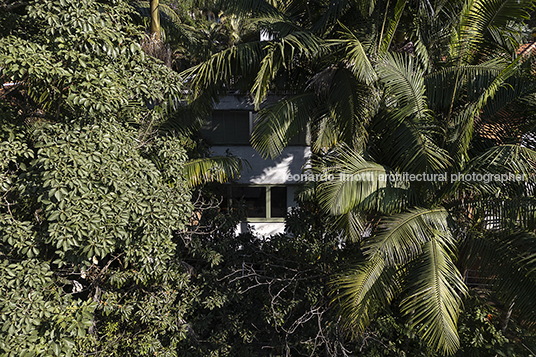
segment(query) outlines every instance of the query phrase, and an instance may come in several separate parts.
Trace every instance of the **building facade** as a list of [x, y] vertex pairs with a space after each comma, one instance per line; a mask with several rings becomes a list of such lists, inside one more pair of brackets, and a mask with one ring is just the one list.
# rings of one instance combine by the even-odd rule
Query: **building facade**
[[[266, 236], [284, 232], [284, 218], [289, 209], [296, 205], [294, 195], [296, 183], [291, 177], [300, 175], [304, 166], [310, 157], [311, 151], [307, 143], [305, 134], [300, 138], [295, 139], [283, 152], [280, 156], [274, 159], [263, 159], [250, 143], [250, 138], [252, 133], [256, 115], [252, 101], [249, 97], [237, 95], [230, 95], [225, 97], [216, 105], [211, 118], [203, 128], [202, 134], [212, 145], [212, 154], [224, 156], [228, 153], [247, 161], [249, 165], [244, 170], [240, 178], [233, 183], [225, 186], [226, 195], [224, 204], [231, 206], [240, 204], [245, 212], [243, 220], [237, 228], [237, 234], [252, 230], [256, 235]], [[278, 97], [272, 96], [267, 99], [266, 104], [276, 101]]]

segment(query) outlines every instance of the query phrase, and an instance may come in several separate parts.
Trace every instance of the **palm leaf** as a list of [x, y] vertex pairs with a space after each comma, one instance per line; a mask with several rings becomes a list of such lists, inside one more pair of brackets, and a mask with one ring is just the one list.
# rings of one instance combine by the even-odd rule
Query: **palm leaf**
[[293, 21], [283, 14], [278, 15], [273, 15], [266, 17], [259, 17], [251, 19], [252, 23], [258, 28], [270, 35], [276, 41], [296, 32], [303, 32], [305, 29]]
[[181, 77], [189, 84], [192, 91], [191, 96], [195, 98], [201, 95], [202, 91], [209, 86], [223, 81], [227, 81], [236, 76], [245, 75], [257, 70], [263, 57], [263, 50], [261, 41], [250, 42], [231, 47], [213, 55], [206, 61], [190, 68], [181, 73]]
[[366, 223], [365, 218], [362, 212], [357, 210], [353, 210], [348, 212], [337, 217], [335, 221], [335, 228], [342, 229], [347, 240], [352, 242], [356, 242], [361, 241], [362, 237], [366, 230]]
[[475, 128], [479, 134], [486, 135], [486, 131], [491, 131], [492, 135], [496, 137], [496, 141], [500, 143], [504, 138], [515, 138], [523, 129], [523, 125], [528, 121], [531, 111], [532, 103], [530, 103], [536, 89], [536, 84], [532, 76], [522, 75], [515, 75], [506, 80], [504, 84], [495, 95], [494, 98], [485, 105]]
[[[485, 194], [475, 198], [474, 200], [466, 200], [461, 205], [466, 212], [470, 212], [470, 217], [472, 225], [480, 227], [485, 232], [493, 232], [509, 230], [517, 230], [532, 231], [536, 229], [536, 200], [532, 197], [525, 197], [521, 196], [508, 198], [503, 196], [498, 198], [496, 196], [497, 190], [491, 190], [490, 194]], [[521, 182], [520, 186], [524, 188], [525, 184]]]
[[[418, 271], [409, 270], [407, 279], [417, 291], [414, 296], [403, 301], [403, 309], [414, 312], [414, 322], [424, 323], [432, 327], [424, 333], [430, 343], [448, 352], [454, 351], [458, 345], [456, 330], [456, 322], [458, 309], [465, 287], [449, 255], [454, 242], [451, 233], [451, 225], [448, 214], [443, 208], [433, 209], [420, 209], [393, 216], [383, 225], [383, 231], [366, 243], [364, 248], [367, 259], [359, 264], [355, 269], [341, 276], [335, 280], [336, 287], [343, 290], [337, 293], [341, 298], [342, 314], [354, 330], [361, 331], [365, 327], [374, 311], [374, 307], [387, 304], [399, 293], [403, 270], [399, 269], [403, 265], [413, 262]], [[429, 292], [436, 296], [431, 309], [420, 301], [418, 297], [424, 297], [426, 302], [430, 303]]]
[[187, 161], [184, 165], [183, 175], [189, 187], [193, 187], [210, 182], [216, 182], [223, 183], [238, 178], [243, 168], [244, 164], [249, 165], [247, 162], [235, 157], [216, 156], [205, 158], [195, 159]]
[[378, 72], [380, 76], [380, 81], [385, 84], [388, 109], [384, 114], [374, 119], [374, 130], [378, 133], [379, 141], [388, 145], [380, 148], [390, 166], [402, 172], [425, 173], [443, 172], [450, 164], [447, 152], [437, 146], [432, 138], [439, 129], [432, 116], [432, 112], [428, 110], [422, 71], [410, 56], [394, 55], [388, 55], [378, 66]]
[[317, 96], [316, 110], [312, 112], [310, 123], [313, 151], [318, 152], [342, 142], [361, 152], [365, 148], [368, 135], [366, 128], [370, 119], [378, 108], [379, 96], [375, 90], [359, 81], [351, 71], [345, 68], [326, 68], [310, 80], [307, 88], [314, 90]]
[[303, 56], [310, 58], [321, 53], [322, 45], [322, 39], [306, 31], [296, 31], [277, 40], [271, 41], [263, 47], [266, 54], [261, 61], [259, 69], [251, 90], [254, 97], [254, 102], [257, 110], [265, 98], [268, 92], [272, 80], [278, 72], [281, 67], [291, 68], [296, 61], [296, 57]]
[[535, 306], [533, 297], [536, 293], [536, 275], [535, 271], [536, 265], [536, 238], [533, 232], [518, 232], [500, 231], [492, 234], [470, 236], [464, 243], [464, 252], [471, 257], [465, 257], [463, 263], [473, 269], [479, 266], [479, 274], [489, 279], [489, 286], [506, 304], [513, 304], [513, 310], [531, 325], [536, 318]]
[[338, 130], [337, 121], [332, 119], [337, 115], [324, 103], [324, 105], [320, 107], [316, 114], [312, 123], [310, 123], [311, 133], [311, 144], [313, 152], [318, 153], [324, 152], [330, 148], [334, 147], [342, 141]]
[[457, 35], [453, 37], [454, 40], [451, 45], [455, 53], [455, 57], [460, 59], [461, 63], [468, 64], [482, 53], [482, 45], [490, 45], [485, 42], [486, 34], [492, 33], [494, 29], [503, 28], [511, 21], [518, 21], [521, 19], [528, 19], [530, 16], [530, 12], [534, 7], [534, 0], [475, 0], [466, 2], [462, 11], [457, 31]]
[[354, 1], [350, 0], [331, 0], [325, 4], [325, 10], [320, 18], [314, 25], [311, 29], [316, 33], [323, 32], [329, 27], [336, 23], [351, 7], [351, 6]]
[[355, 209], [371, 212], [378, 212], [389, 214], [399, 211], [407, 204], [409, 195], [407, 187], [407, 183], [391, 181], [387, 178], [394, 172], [384, 166], [365, 161], [362, 157], [344, 145], [336, 151], [337, 156], [330, 164], [329, 173], [333, 175], [333, 179], [322, 183], [319, 188], [320, 193], [319, 198], [321, 204], [324, 209], [334, 215], [347, 214]]
[[[180, 42], [180, 40], [191, 45], [200, 41], [198, 31], [194, 28], [184, 23], [183, 22], [178, 14], [170, 7], [164, 3], [160, 2], [158, 7], [160, 14], [161, 25], [169, 31], [169, 35], [162, 38], [167, 42]], [[148, 1], [134, 1], [132, 4], [142, 17], [151, 18], [150, 6]]]
[[199, 131], [212, 113], [213, 105], [218, 99], [218, 95], [215, 86], [208, 86], [205, 90], [201, 92], [199, 96], [187, 103], [179, 102], [179, 107], [168, 115], [165, 121], [160, 125], [159, 130], [164, 131], [173, 132], [188, 136]]
[[[378, 52], [380, 55], [387, 54], [390, 48], [393, 39], [395, 35], [404, 11], [405, 5], [406, 7], [407, 0], [397, 0], [394, 11], [394, 15], [391, 20], [390, 18], [384, 33], [384, 28], [382, 25], [382, 33], [380, 34], [379, 45], [378, 44], [379, 50]], [[387, 8], [384, 14], [387, 15]], [[387, 5], [388, 7], [389, 3], [388, 1]]]
[[492, 82], [486, 87], [475, 101], [471, 103], [455, 117], [452, 127], [447, 135], [449, 136], [448, 140], [451, 142], [449, 150], [454, 161], [462, 165], [467, 161], [468, 156], [467, 154], [473, 133], [475, 118], [486, 105], [505, 84], [508, 79], [517, 73], [520, 62], [520, 57], [518, 57], [495, 77]]
[[411, 316], [414, 326], [419, 326], [418, 331], [422, 333], [423, 338], [432, 346], [447, 355], [453, 354], [460, 346], [459, 337], [457, 331], [457, 322], [462, 300], [467, 291], [461, 275], [452, 260], [454, 239], [448, 230], [443, 231], [433, 230], [429, 241], [424, 244], [422, 254], [416, 263], [409, 268], [408, 277], [408, 290], [411, 294], [403, 300], [401, 304], [402, 312]]
[[464, 174], [473, 172], [483, 174], [506, 174], [523, 175], [524, 181], [532, 177], [536, 170], [536, 151], [529, 148], [514, 144], [506, 144], [492, 147], [483, 153], [471, 159]]
[[364, 247], [367, 256], [371, 261], [377, 256], [382, 257], [389, 266], [409, 263], [420, 254], [423, 244], [434, 238], [435, 232], [448, 232], [453, 228], [453, 224], [449, 214], [443, 207], [431, 209], [416, 208], [406, 213], [391, 215], [383, 221], [380, 232], [369, 242]]
[[424, 80], [429, 107], [437, 111], [448, 111], [453, 101], [457, 104], [460, 99], [459, 97], [464, 88], [464, 84], [470, 81], [474, 83], [474, 87], [480, 91], [488, 85], [507, 67], [508, 63], [502, 58], [494, 58], [476, 65], [450, 66], [444, 69], [425, 75]]
[[346, 53], [345, 60], [349, 68], [356, 77], [359, 80], [365, 83], [370, 84], [374, 83], [377, 79], [377, 75], [367, 53], [366, 52], [362, 42], [358, 39], [354, 33], [341, 23], [338, 24], [344, 29], [340, 33], [341, 38], [339, 39], [329, 41], [330, 45], [342, 46]]
[[388, 54], [378, 65], [377, 70], [380, 76], [380, 81], [386, 86], [386, 95], [395, 98], [398, 108], [397, 115], [402, 119], [406, 117], [414, 116], [418, 119], [426, 119], [430, 115], [425, 94], [426, 90], [423, 78], [424, 72], [420, 69], [411, 56], [396, 54]]
[[310, 113], [309, 109], [314, 107], [315, 99], [314, 94], [309, 92], [298, 95], [288, 99], [284, 99], [267, 108], [263, 108], [259, 113], [257, 117], [251, 139], [253, 147], [264, 157], [277, 157], [283, 150], [291, 138], [297, 135], [306, 128]]
[[347, 328], [354, 332], [361, 332], [368, 324], [376, 308], [386, 305], [391, 302], [394, 297], [400, 289], [400, 283], [397, 272], [394, 268], [387, 267], [381, 257], [376, 257], [375, 259], [362, 262], [355, 268], [340, 276], [333, 281], [334, 286], [337, 290], [338, 300], [340, 298], [341, 314], [344, 318], [345, 324]]
[[281, 13], [278, 8], [273, 5], [268, 1], [264, 0], [226, 0], [222, 1], [217, 1], [220, 8], [227, 13], [233, 13], [238, 15], [250, 17], [255, 16], [275, 16]]

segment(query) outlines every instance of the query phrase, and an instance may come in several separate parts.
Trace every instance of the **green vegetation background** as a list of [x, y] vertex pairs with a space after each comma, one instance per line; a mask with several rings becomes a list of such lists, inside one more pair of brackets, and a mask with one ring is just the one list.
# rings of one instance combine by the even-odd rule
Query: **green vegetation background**
[[[202, 191], [192, 188], [195, 174], [184, 174], [187, 165], [205, 155], [206, 147], [191, 133], [208, 109], [201, 104], [188, 113], [179, 105], [185, 94], [180, 72], [256, 33], [237, 17], [218, 23], [205, 19], [212, 5], [161, 1], [169, 10], [166, 21], [176, 24], [164, 28], [164, 39], [172, 45], [175, 60], [169, 68], [142, 51], [146, 4], [114, 0], [63, 0], [21, 1], [1, 0], [0, 5], [0, 83], [10, 83], [0, 93], [0, 356], [440, 356], [396, 307], [373, 306], [376, 316], [362, 334], [353, 335], [342, 323], [331, 279], [363, 257], [359, 245], [341, 240], [340, 231], [328, 229], [333, 217], [319, 210], [319, 201], [307, 200], [287, 218], [289, 233], [261, 241], [248, 234], [235, 237], [233, 231], [241, 212], [219, 211], [215, 187], [205, 186]], [[459, 322], [460, 346], [457, 356], [528, 356], [536, 347], [532, 333], [517, 323], [523, 319], [515, 315], [501, 333], [507, 309], [500, 301], [490, 307], [488, 296], [474, 291], [465, 301]], [[233, 168], [223, 176], [233, 177]]]

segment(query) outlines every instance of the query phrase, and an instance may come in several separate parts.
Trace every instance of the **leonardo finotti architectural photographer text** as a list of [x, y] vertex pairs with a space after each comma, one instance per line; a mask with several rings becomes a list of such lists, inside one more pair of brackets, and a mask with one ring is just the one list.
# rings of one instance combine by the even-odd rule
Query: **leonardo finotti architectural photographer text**
[[361, 181], [370, 182], [444, 182], [481, 182], [485, 183], [496, 182], [524, 182], [529, 181], [529, 177], [524, 174], [504, 173], [500, 174], [462, 173], [436, 173], [432, 174], [424, 173], [417, 174], [403, 173], [398, 173], [378, 174], [367, 172], [368, 173], [347, 174], [343, 173], [335, 174], [330, 173], [314, 174], [291, 174], [287, 175], [287, 181], [302, 182], [314, 182], [333, 181], [335, 180], [357, 182]]

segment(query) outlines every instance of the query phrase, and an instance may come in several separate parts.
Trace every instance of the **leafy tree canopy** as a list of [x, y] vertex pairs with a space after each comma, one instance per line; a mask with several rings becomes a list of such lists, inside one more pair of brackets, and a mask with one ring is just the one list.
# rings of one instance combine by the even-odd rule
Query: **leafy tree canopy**
[[140, 28], [132, 19], [132, 8], [124, 1], [87, 1], [51, 0], [31, 2], [22, 6], [10, 7], [11, 2], [0, 8], [1, 25], [0, 32], [0, 137], [0, 258], [2, 329], [0, 333], [0, 354], [8, 356], [29, 356], [72, 355], [98, 351], [105, 354], [152, 355], [157, 352], [170, 351], [187, 334], [186, 311], [175, 303], [196, 297], [187, 289], [189, 278], [178, 258], [176, 234], [185, 230], [192, 208], [187, 184], [181, 175], [186, 156], [183, 139], [170, 134], [158, 135], [157, 129], [168, 111], [179, 104], [181, 87], [176, 74], [151, 57], [145, 56], [139, 44]]

